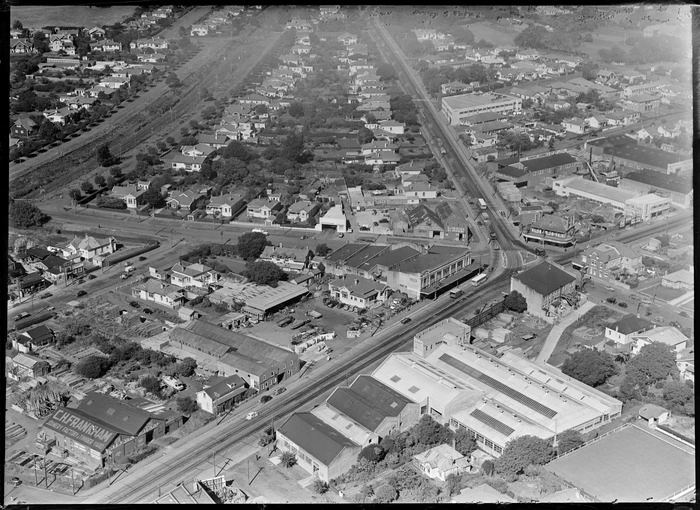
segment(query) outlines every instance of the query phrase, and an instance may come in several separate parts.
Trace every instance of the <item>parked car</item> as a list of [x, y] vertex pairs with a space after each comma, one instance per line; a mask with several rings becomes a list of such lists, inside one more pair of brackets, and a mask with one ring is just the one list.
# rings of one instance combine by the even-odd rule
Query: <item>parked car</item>
[[272, 396], [268, 395], [265, 395], [260, 398], [260, 403], [263, 404], [264, 404], [272, 400]]
[[250, 412], [246, 415], [246, 420], [250, 420], [258, 416], [258, 412], [254, 411]]
[[30, 317], [28, 316], [32, 315], [26, 312], [23, 312], [13, 317], [13, 318], [14, 321], [18, 321], [25, 318]]
[[342, 232], [338, 234], [339, 239], [340, 238], [343, 238], [344, 236], [344, 232], [343, 234]]
[[39, 296], [40, 299], [45, 299], [53, 296], [52, 295], [51, 293], [45, 293]]
[[680, 313], [679, 311], [679, 316], [686, 318], [689, 317], [687, 313], [688, 312], [682, 311]]
[[666, 320], [663, 317], [659, 316], [652, 321], [657, 324], [661, 324]]
[[676, 327], [674, 328], [681, 329], [682, 327], [682, 325], [677, 321], [673, 321], [669, 323], [669, 326]]
[[287, 388], [285, 387], [279, 387], [274, 391], [274, 395], [279, 395], [287, 390]]
[[135, 301], [128, 302], [131, 307], [138, 308], [140, 307], [139, 303]]
[[616, 299], [615, 297], [608, 297], [607, 299], [606, 297], [606, 302], [607, 302], [611, 304], [615, 304], [617, 300]]
[[152, 310], [148, 308], [144, 308], [143, 311], [143, 313], [148, 314], [152, 314], [153, 312]]
[[403, 324], [406, 324], [410, 322], [411, 322], [412, 319], [409, 317], [407, 317], [401, 320], [402, 325]]
[[87, 278], [90, 280], [93, 280], [97, 278], [94, 274], [89, 274]]
[[83, 290], [79, 290], [76, 295], [77, 297], [81, 297], [85, 295], [87, 295], [87, 291]]
[[626, 302], [620, 302], [619, 301], [618, 306], [622, 308], [627, 308], [627, 306], [628, 306]]
[[303, 240], [308, 239], [308, 236], [306, 235], [302, 235], [300, 239]]

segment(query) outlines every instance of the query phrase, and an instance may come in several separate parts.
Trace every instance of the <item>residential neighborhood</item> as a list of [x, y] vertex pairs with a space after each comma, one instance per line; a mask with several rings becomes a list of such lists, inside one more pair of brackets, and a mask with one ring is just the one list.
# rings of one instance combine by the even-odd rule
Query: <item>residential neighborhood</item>
[[620, 6], [452, 6], [438, 14], [429, 6], [352, 6], [202, 5], [76, 6], [70, 17], [51, 6], [42, 13], [11, 5], [5, 476], [5, 505], [171, 504], [612, 503], [695, 503], [693, 141], [690, 6], [631, 4]]

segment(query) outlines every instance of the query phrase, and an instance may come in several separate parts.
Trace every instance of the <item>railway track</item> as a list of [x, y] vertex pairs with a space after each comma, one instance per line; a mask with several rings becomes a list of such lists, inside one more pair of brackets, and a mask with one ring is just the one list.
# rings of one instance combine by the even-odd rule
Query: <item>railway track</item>
[[172, 460], [156, 466], [150, 466], [150, 471], [119, 490], [118, 494], [96, 502], [100, 503], [121, 502], [147, 502], [144, 498], [158, 487], [173, 485], [186, 478], [187, 472], [212, 455], [224, 451], [243, 439], [268, 427], [271, 419], [280, 419], [297, 410], [342, 383], [349, 377], [353, 377], [411, 341], [415, 332], [428, 327], [448, 317], [464, 315], [464, 309], [476, 305], [480, 305], [490, 296], [499, 296], [510, 277], [506, 274], [502, 274], [478, 288], [477, 292], [450, 303], [435, 314], [412, 323], [408, 330], [377, 343], [364, 351], [362, 357], [347, 360], [342, 364], [334, 367], [331, 375], [321, 381], [308, 380], [307, 385], [294, 393], [288, 393], [288, 398], [280, 397], [259, 411], [259, 415], [254, 422], [244, 422], [222, 427], [222, 438], [217, 442], [206, 441], [186, 453], [174, 456]]

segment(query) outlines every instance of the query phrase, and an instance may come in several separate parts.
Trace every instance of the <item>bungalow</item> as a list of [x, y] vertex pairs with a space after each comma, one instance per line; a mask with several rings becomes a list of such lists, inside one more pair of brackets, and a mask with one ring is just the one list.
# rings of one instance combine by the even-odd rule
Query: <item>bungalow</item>
[[566, 130], [567, 132], [571, 132], [577, 134], [584, 134], [586, 130], [587, 124], [584, 120], [575, 117], [568, 119], [562, 121], [562, 125]]
[[345, 33], [339, 36], [338, 36], [337, 40], [343, 44], [345, 46], [349, 46], [357, 44], [358, 40], [357, 36], [349, 33]]
[[251, 201], [247, 206], [247, 217], [262, 218], [270, 218], [282, 209], [282, 204], [277, 201], [271, 201], [267, 199], [262, 199], [258, 198]]
[[638, 414], [639, 419], [646, 420], [649, 426], [653, 426], [665, 423], [670, 417], [670, 412], [665, 408], [652, 404], [646, 404], [640, 408]]
[[129, 87], [131, 79], [127, 77], [109, 76], [99, 79], [97, 84], [102, 87], [114, 89], [118, 89], [122, 87]]
[[631, 350], [634, 355], [639, 354], [640, 350], [645, 346], [655, 342], [661, 343], [671, 348], [677, 355], [687, 347], [688, 338], [674, 327], [670, 326], [666, 326], [658, 327], [658, 326], [641, 334], [632, 336], [631, 341], [632, 345]]
[[370, 306], [372, 302], [379, 301], [386, 301], [388, 295], [389, 287], [385, 284], [357, 276], [345, 277], [329, 282], [329, 286], [330, 296], [336, 299], [345, 305], [355, 307], [359, 309], [364, 309]]
[[450, 474], [458, 475], [471, 470], [469, 459], [460, 453], [454, 448], [446, 444], [441, 444], [413, 457], [413, 463], [418, 470], [430, 478], [436, 478], [444, 482]]
[[591, 128], [597, 129], [601, 129], [607, 126], [607, 119], [604, 115], [600, 114], [593, 114], [586, 118], [585, 120]]
[[87, 30], [87, 33], [89, 37], [93, 40], [101, 39], [105, 37], [106, 36], [106, 32], [103, 28], [95, 26]]
[[50, 110], [43, 112], [43, 116], [53, 123], [62, 125], [66, 123], [66, 118], [73, 113], [67, 106], [63, 108]]
[[164, 61], [166, 57], [164, 54], [158, 53], [149, 54], [146, 53], [142, 54], [137, 54], [137, 60], [140, 62], [154, 63], [158, 63]]
[[218, 216], [220, 215], [223, 218], [230, 218], [236, 215], [245, 205], [245, 201], [242, 194], [234, 195], [224, 195], [212, 197], [209, 203], [206, 207], [206, 213], [211, 215]]
[[99, 49], [103, 52], [116, 52], [122, 50], [122, 43], [109, 39], [97, 45], [94, 47]]
[[378, 121], [379, 128], [393, 134], [404, 134], [405, 130], [405, 123], [397, 122], [393, 120]]
[[207, 144], [199, 143], [193, 146], [182, 146], [181, 151], [182, 155], [193, 157], [200, 157], [202, 156], [206, 158], [212, 155], [215, 151], [217, 150]]
[[203, 134], [199, 136], [199, 144], [205, 144], [216, 149], [222, 148], [226, 146], [230, 141], [228, 137], [220, 135], [212, 134]]
[[171, 284], [181, 287], [190, 287], [205, 288], [209, 285], [217, 282], [219, 278], [218, 273], [209, 267], [199, 263], [188, 263], [181, 260], [171, 268]]
[[43, 376], [50, 372], [50, 367], [49, 363], [31, 355], [19, 353], [12, 359], [11, 368], [11, 372], [18, 378], [28, 377], [34, 378]]
[[515, 56], [517, 60], [537, 60], [539, 57], [539, 52], [534, 49], [528, 49], [526, 50], [522, 50], [517, 52]]
[[111, 196], [122, 199], [126, 204], [128, 208], [136, 208], [143, 204], [141, 197], [145, 192], [147, 190], [140, 189], [135, 185], [124, 185], [126, 186], [114, 185], [111, 191]]
[[179, 288], [173, 285], [149, 278], [146, 282], [137, 285], [133, 287], [131, 293], [133, 297], [146, 301], [152, 301], [156, 303], [172, 309], [182, 306], [185, 302], [185, 296], [186, 292], [184, 288]]
[[238, 102], [242, 105], [251, 105], [255, 106], [263, 104], [269, 106], [270, 104], [270, 99], [266, 97], [259, 94], [250, 94], [243, 97], [239, 98]]
[[43, 324], [26, 331], [19, 335], [20, 340], [25, 340], [29, 345], [31, 349], [35, 349], [53, 342], [55, 338], [54, 332], [45, 325]]
[[10, 52], [11, 53], [17, 54], [36, 53], [37, 51], [31, 42], [27, 40], [18, 38], [16, 39], [11, 39], [9, 44]]
[[307, 200], [301, 200], [296, 202], [289, 207], [287, 211], [287, 219], [294, 222], [306, 222], [315, 215], [316, 212], [320, 209], [320, 205], [318, 202], [314, 202]]
[[197, 208], [197, 203], [206, 195], [191, 190], [174, 192], [166, 201], [167, 204], [170, 208], [188, 211], [192, 211]]
[[154, 50], [167, 49], [169, 45], [168, 41], [164, 39], [156, 38], [150, 39], [139, 39], [130, 43], [130, 49], [141, 49], [150, 48]]
[[176, 154], [173, 158], [171, 163], [171, 167], [178, 170], [183, 169], [189, 172], [197, 171], [201, 170], [202, 165], [207, 158], [203, 156], [188, 156], [181, 154]]
[[654, 328], [654, 324], [643, 318], [630, 314], [617, 321], [606, 326], [605, 333], [605, 338], [621, 345], [627, 345], [632, 343], [634, 336], [640, 335]]
[[14, 123], [11, 130], [12, 136], [19, 138], [26, 138], [32, 134], [37, 129], [37, 125], [31, 118], [27, 117], [20, 117]]
[[78, 255], [84, 259], [91, 260], [96, 257], [112, 254], [117, 250], [117, 240], [112, 236], [100, 239], [90, 236], [86, 233], [84, 238], [75, 236], [71, 242], [62, 250], [68, 258]]

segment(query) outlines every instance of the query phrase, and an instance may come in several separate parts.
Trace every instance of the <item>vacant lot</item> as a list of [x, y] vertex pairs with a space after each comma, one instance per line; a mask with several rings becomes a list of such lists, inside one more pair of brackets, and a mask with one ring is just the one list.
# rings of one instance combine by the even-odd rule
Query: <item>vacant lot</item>
[[68, 9], [64, 6], [34, 5], [13, 5], [10, 9], [10, 24], [17, 20], [21, 21], [24, 27], [40, 28], [44, 26], [81, 26], [86, 27], [112, 25], [116, 22], [120, 22], [134, 13], [135, 6], [111, 6], [107, 7], [79, 6], [72, 6]]
[[468, 25], [469, 30], [474, 34], [475, 42], [483, 39], [498, 46], [507, 45], [514, 45], [513, 39], [519, 34], [522, 29], [521, 26], [517, 28], [509, 24], [477, 23]]

